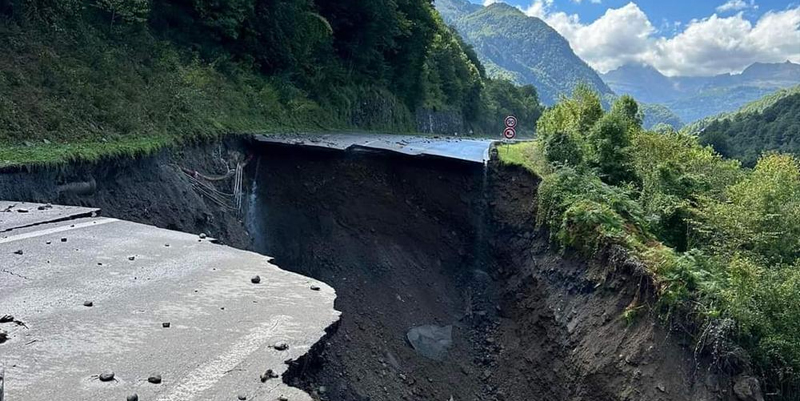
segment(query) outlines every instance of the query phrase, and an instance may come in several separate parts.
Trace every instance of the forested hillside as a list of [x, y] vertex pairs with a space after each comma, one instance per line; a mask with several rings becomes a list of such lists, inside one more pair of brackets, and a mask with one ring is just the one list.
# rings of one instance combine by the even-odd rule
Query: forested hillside
[[764, 152], [775, 151], [800, 155], [800, 85], [793, 88], [777, 92], [747, 105], [735, 113], [725, 114], [704, 120], [687, 127], [688, 132], [696, 133], [703, 144], [708, 144], [724, 156], [741, 160], [745, 166], [753, 166]]
[[539, 114], [538, 96], [532, 87], [522, 88], [486, 79], [477, 57], [443, 22], [428, 0], [325, 1], [299, 0], [169, 0], [154, 2], [143, 0], [0, 0], [0, 115], [0, 163], [61, 160], [74, 157], [93, 158], [103, 154], [144, 152], [177, 141], [224, 133], [271, 130], [353, 128], [414, 132], [417, 113], [445, 114], [463, 122], [464, 130], [496, 132], [504, 114], [512, 112], [529, 118], [528, 128]]

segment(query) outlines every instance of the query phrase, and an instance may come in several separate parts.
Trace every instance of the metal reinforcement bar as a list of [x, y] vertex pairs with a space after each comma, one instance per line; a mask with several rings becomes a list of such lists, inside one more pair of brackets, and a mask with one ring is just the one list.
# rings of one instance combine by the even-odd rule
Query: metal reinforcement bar
[[[200, 194], [219, 206], [232, 210], [241, 212], [243, 204], [243, 192], [244, 168], [248, 164], [252, 157], [248, 157], [244, 162], [238, 162], [236, 166], [235, 170], [230, 170], [225, 175], [219, 176], [210, 176], [202, 174], [195, 170], [191, 170], [175, 164], [175, 166], [185, 173], [192, 183], [192, 187]], [[225, 180], [232, 177], [234, 178], [232, 194], [220, 191], [213, 185], [203, 181], [208, 181], [212, 182]]]

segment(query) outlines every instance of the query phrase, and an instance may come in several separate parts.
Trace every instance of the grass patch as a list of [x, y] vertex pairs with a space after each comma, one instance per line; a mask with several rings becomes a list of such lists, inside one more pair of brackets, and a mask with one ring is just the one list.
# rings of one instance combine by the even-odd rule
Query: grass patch
[[541, 146], [537, 141], [524, 141], [526, 142], [508, 143], [498, 143], [496, 147], [500, 163], [507, 165], [512, 165], [522, 167], [532, 172], [538, 176], [542, 177], [552, 172], [552, 169], [544, 158]]

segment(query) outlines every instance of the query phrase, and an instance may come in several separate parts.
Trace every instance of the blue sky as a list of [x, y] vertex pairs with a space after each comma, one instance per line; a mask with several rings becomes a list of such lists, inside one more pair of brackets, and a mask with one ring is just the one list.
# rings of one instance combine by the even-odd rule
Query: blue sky
[[476, 3], [486, 4], [497, 1], [503, 1], [518, 7], [529, 15], [541, 18], [567, 38], [577, 54], [601, 73], [624, 64], [645, 64], [652, 65], [666, 75], [682, 75], [697, 76], [739, 72], [753, 62], [800, 62], [800, 0], [548, 0], [469, 0]]
[[[716, 1], [712, 0], [641, 0], [633, 2], [649, 16], [654, 25], [660, 25], [665, 21], [672, 23], [676, 21], [686, 24], [693, 19], [699, 19], [707, 17], [715, 13], [722, 15], [736, 14], [734, 10], [719, 13], [716, 8], [724, 4], [725, 0]], [[588, 22], [593, 21], [600, 17], [610, 8], [620, 8], [628, 4], [632, 0], [603, 0], [599, 2], [588, 0], [582, 0], [578, 2], [571, 0], [554, 0], [553, 7], [568, 14], [578, 14], [582, 20]], [[752, 22], [769, 10], [783, 10], [792, 5], [797, 5], [798, 1], [774, 0], [759, 0], [754, 3], [758, 8], [747, 7], [743, 16]], [[508, 4], [526, 8], [533, 2], [529, 0], [506, 0]], [[483, 3], [483, 0], [470, 0], [474, 3]], [[743, 2], [748, 5], [749, 1]]]

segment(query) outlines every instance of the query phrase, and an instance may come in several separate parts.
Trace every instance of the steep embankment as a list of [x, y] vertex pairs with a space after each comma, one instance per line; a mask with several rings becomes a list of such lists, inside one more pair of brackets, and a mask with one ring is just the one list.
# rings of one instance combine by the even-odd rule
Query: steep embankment
[[[295, 367], [291, 379], [329, 400], [459, 399], [464, 400], [527, 400], [724, 399], [731, 394], [729, 379], [709, 373], [707, 367], [676, 334], [669, 335], [649, 314], [629, 323], [622, 317], [629, 304], [651, 302], [646, 278], [618, 251], [591, 263], [557, 253], [550, 245], [548, 234], [535, 227], [537, 178], [524, 171], [496, 164], [485, 169], [451, 162], [364, 154], [342, 154], [271, 147], [261, 151], [254, 211], [257, 250], [273, 255], [280, 266], [326, 281], [338, 289], [337, 308], [344, 312], [340, 323], [311, 357]], [[408, 345], [406, 334], [411, 327], [430, 324], [453, 327], [453, 348], [442, 362], [427, 360]]]
[[[624, 319], [625, 310], [632, 305], [647, 305], [654, 301], [644, 270], [620, 249], [610, 249], [594, 260], [587, 261], [570, 252], [557, 253], [550, 244], [549, 233], [535, 228], [537, 188], [540, 180], [524, 169], [511, 166], [494, 166], [491, 176], [490, 207], [493, 230], [491, 236], [492, 261], [500, 280], [502, 310], [507, 311], [494, 337], [504, 346], [498, 357], [498, 367], [493, 377], [495, 385], [520, 400], [538, 396], [542, 399], [565, 400], [699, 400], [726, 399], [731, 396], [729, 379], [708, 369], [701, 356], [692, 353], [687, 340], [660, 325], [655, 316], [647, 314], [631, 321]], [[508, 377], [520, 377], [526, 380], [504, 380]]]
[[[0, 193], [9, 198], [101, 206], [106, 216], [121, 217], [187, 231], [204, 231], [238, 247], [252, 244], [235, 214], [214, 205], [193, 192], [191, 179], [174, 164], [212, 174], [226, 174], [220, 158], [230, 165], [246, 160], [245, 149], [255, 156], [246, 167], [246, 186], [249, 190], [246, 220], [256, 250], [274, 256], [278, 266], [323, 280], [336, 288], [342, 319], [308, 357], [296, 364], [284, 379], [311, 390], [322, 400], [397, 400], [401, 399], [472, 400], [699, 400], [732, 399], [731, 380], [714, 374], [679, 336], [667, 332], [649, 314], [629, 323], [621, 316], [634, 301], [644, 305], [650, 300], [647, 282], [622, 254], [611, 252], [591, 263], [551, 249], [548, 234], [535, 227], [537, 178], [524, 170], [492, 163], [486, 167], [435, 159], [418, 159], [366, 152], [344, 153], [273, 147], [246, 148], [236, 142], [144, 158], [48, 170], [0, 174]], [[409, 345], [406, 335], [410, 328], [429, 324], [452, 327], [452, 347], [441, 361], [426, 359]]]
[[[104, 216], [127, 219], [136, 222], [151, 224], [159, 227], [193, 233], [205, 233], [235, 247], [246, 249], [251, 248], [251, 241], [235, 211], [222, 207], [196, 191], [196, 182], [184, 170], [191, 172], [195, 171], [216, 177], [226, 176], [235, 169], [237, 162], [246, 162], [244, 142], [236, 140], [180, 149], [166, 149], [150, 156], [134, 159], [130, 158], [108, 159], [94, 163], [77, 163], [54, 168], [23, 168], [0, 171], [0, 199], [12, 201], [22, 201], [98, 207]], [[226, 179], [215, 182], [207, 182], [222, 192], [233, 193], [233, 176]]]

